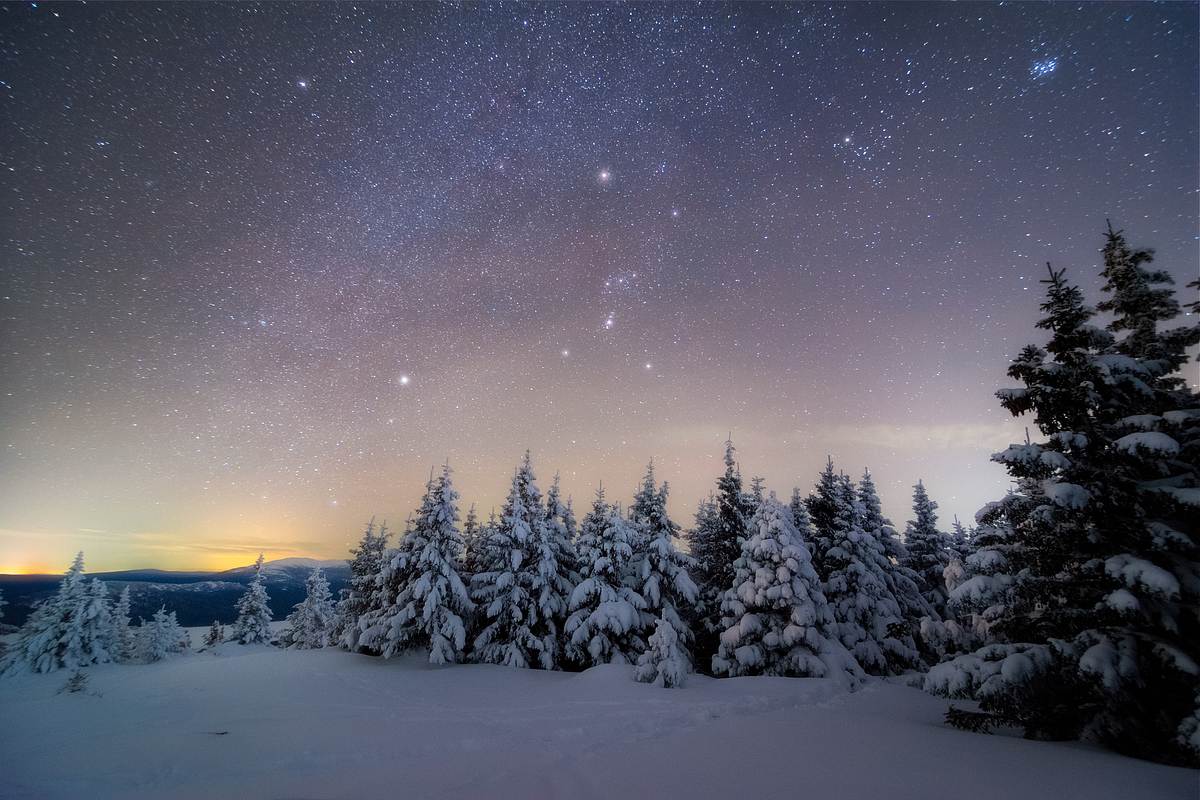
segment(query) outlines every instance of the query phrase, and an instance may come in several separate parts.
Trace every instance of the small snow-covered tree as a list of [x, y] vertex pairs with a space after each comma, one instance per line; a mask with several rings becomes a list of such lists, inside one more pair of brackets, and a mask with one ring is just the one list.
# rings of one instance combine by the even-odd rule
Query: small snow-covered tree
[[255, 574], [242, 597], [236, 602], [237, 617], [233, 625], [232, 638], [241, 644], [271, 643], [272, 639], [270, 628], [272, 617], [263, 571], [263, 556], [260, 552], [255, 565]]
[[412, 529], [401, 541], [382, 570], [378, 579], [379, 597], [389, 601], [369, 609], [360, 620], [360, 643], [386, 657], [412, 649], [428, 649], [428, 660], [436, 665], [461, 661], [466, 641], [466, 624], [463, 617], [472, 609], [468, 591], [459, 573], [462, 541], [458, 526], [458, 492], [453, 488], [450, 465], [445, 465], [440, 476], [430, 481]]
[[169, 612], [162, 606], [150, 619], [143, 622], [138, 632], [138, 651], [143, 661], [155, 662], [190, 649], [190, 637], [179, 625], [174, 611]]
[[463, 526], [462, 534], [463, 546], [463, 552], [461, 560], [463, 575], [468, 577], [478, 571], [480, 561], [479, 554], [483, 546], [486, 530], [479, 522], [474, 502], [469, 508]]
[[854, 686], [864, 677], [860, 666], [837, 638], [833, 616], [823, 594], [808, 551], [794, 527], [789, 510], [784, 508], [772, 495], [765, 499], [750, 522], [749, 533], [735, 566], [735, 578], [723, 598], [723, 630], [717, 655], [713, 659], [713, 672], [719, 675], [768, 675], [806, 677], [830, 677]]
[[583, 521], [578, 541], [581, 581], [575, 588], [570, 599], [571, 614], [565, 625], [569, 638], [567, 653], [576, 663], [586, 666], [610, 663], [634, 663], [646, 644], [640, 635], [641, 613], [646, 601], [623, 581], [633, 551], [629, 543], [634, 534], [619, 510], [606, 502], [602, 486], [597, 492], [593, 507]]
[[202, 642], [202, 649], [210, 649], [219, 645], [225, 640], [225, 633], [224, 628], [218, 620], [213, 620]]
[[335, 636], [341, 646], [353, 652], [359, 649], [358, 637], [359, 633], [358, 621], [369, 605], [376, 589], [375, 581], [382, 567], [389, 537], [386, 522], [377, 528], [373, 517], [367, 525], [356, 547], [351, 551], [352, 557], [348, 562], [351, 572], [350, 584], [343, 591], [336, 608]]
[[121, 662], [128, 661], [134, 658], [136, 654], [136, 636], [131, 624], [131, 604], [130, 589], [127, 584], [122, 590], [114, 607], [112, 615], [113, 637], [112, 655], [114, 659]]
[[902, 564], [916, 575], [921, 594], [939, 616], [944, 615], [946, 600], [943, 572], [951, 558], [949, 537], [937, 528], [936, 503], [929, 498], [923, 482], [919, 480], [913, 490], [913, 512], [915, 518], [907, 523], [904, 540], [907, 558]]
[[335, 618], [335, 610], [328, 582], [321, 568], [315, 566], [306, 580], [306, 599], [295, 605], [293, 611], [286, 620], [286, 626], [281, 636], [281, 645], [294, 649], [316, 649], [326, 647], [332, 643]]
[[834, 616], [838, 638], [866, 671], [872, 674], [895, 674], [918, 665], [918, 654], [899, 605], [891, 589], [893, 568], [879, 539], [862, 528], [863, 513], [853, 485], [847, 475], [837, 477], [836, 510], [823, 559], [827, 572], [822, 589]]
[[554, 656], [556, 665], [562, 656], [562, 644], [566, 619], [569, 613], [569, 598], [578, 580], [578, 559], [574, 546], [575, 520], [569, 502], [563, 502], [559, 477], [557, 473], [546, 496], [545, 515], [541, 526], [533, 528], [537, 573], [533, 589], [540, 616], [549, 625], [548, 637], [552, 637], [555, 644]]
[[639, 656], [635, 670], [635, 680], [667, 688], [682, 687], [691, 669], [691, 662], [685, 647], [680, 642], [676, 626], [664, 617], [659, 617], [655, 623], [655, 629], [649, 638], [647, 649]]
[[65, 575], [55, 595], [36, 606], [18, 633], [16, 642], [6, 656], [4, 671], [30, 670], [36, 672], [49, 672], [59, 669], [77, 669], [93, 664], [112, 660], [110, 649], [112, 634], [111, 615], [103, 583], [88, 585], [84, 576], [83, 554], [79, 553]]

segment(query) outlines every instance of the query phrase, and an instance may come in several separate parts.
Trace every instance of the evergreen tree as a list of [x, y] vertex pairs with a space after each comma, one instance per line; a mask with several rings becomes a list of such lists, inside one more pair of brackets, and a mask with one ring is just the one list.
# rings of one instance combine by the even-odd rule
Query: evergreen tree
[[750, 522], [750, 536], [743, 542], [741, 554], [735, 564], [735, 578], [722, 600], [723, 629], [718, 653], [713, 659], [713, 673], [720, 675], [771, 675], [805, 677], [831, 677], [855, 685], [862, 677], [861, 668], [837, 639], [832, 612], [826, 602], [808, 552], [791, 522], [791, 513], [772, 496], [766, 499]]
[[890, 520], [883, 516], [881, 502], [869, 470], [865, 470], [858, 488], [858, 499], [862, 509], [861, 525], [864, 531], [880, 542], [890, 567], [885, 572], [888, 588], [900, 606], [902, 617], [912, 628], [919, 620], [936, 613], [920, 592], [916, 573], [904, 565], [908, 558], [907, 550], [899, 538]]
[[1163, 274], [1145, 271], [1148, 253], [1129, 253], [1119, 233], [1111, 232], [1105, 250], [1106, 308], [1115, 315], [1107, 331], [1095, 327], [1080, 291], [1051, 269], [1040, 327], [1051, 332], [1047, 347], [1026, 346], [1008, 370], [1023, 386], [1000, 391], [1001, 404], [1013, 414], [1031, 413], [1046, 440], [1015, 445], [994, 456], [1014, 477], [1014, 491], [980, 511], [975, 553], [966, 560], [970, 576], [951, 594], [951, 605], [980, 607], [990, 645], [937, 667], [927, 676], [926, 688], [952, 696], [976, 696], [983, 713], [954, 712], [952, 721], [977, 727], [997, 722], [1021, 725], [1031, 737], [1091, 738], [1133, 755], [1182, 763], [1200, 764], [1196, 681], [1200, 636], [1200, 522], [1193, 497], [1200, 485], [1195, 459], [1179, 458], [1199, 401], [1173, 374], [1197, 334], [1157, 328], [1179, 312]]
[[838, 638], [868, 673], [875, 674], [896, 674], [917, 664], [918, 656], [898, 602], [890, 589], [892, 566], [879, 539], [862, 529], [864, 515], [853, 485], [847, 475], [837, 477], [837, 510], [829, 534], [829, 546], [823, 555], [827, 575], [822, 588], [834, 616]]
[[[678, 550], [676, 544], [680, 528], [667, 514], [668, 483], [664, 484], [642, 502], [637, 524], [641, 527], [644, 547], [640, 557], [635, 558], [631, 586], [644, 600], [640, 625], [642, 638], [652, 638], [655, 627], [664, 621], [673, 628], [672, 647], [678, 649], [690, 667], [689, 649], [692, 641], [692, 634], [688, 621], [693, 614], [699, 591], [689, 574], [692, 559]], [[647, 481], [653, 481], [653, 472], [648, 470]]]
[[352, 557], [348, 562], [351, 572], [350, 586], [343, 593], [337, 605], [335, 633], [341, 645], [353, 652], [359, 650], [359, 619], [367, 609], [376, 589], [375, 581], [383, 565], [389, 534], [385, 523], [381, 524], [377, 531], [373, 517], [368, 524], [356, 548], [351, 551]]
[[14, 646], [6, 655], [5, 671], [31, 670], [40, 673], [63, 669], [75, 670], [92, 664], [108, 662], [112, 657], [109, 650], [112, 634], [111, 618], [103, 585], [88, 585], [84, 576], [83, 554], [79, 553], [65, 575], [55, 595], [36, 606], [18, 633]]
[[121, 662], [128, 661], [135, 657], [137, 648], [135, 632], [131, 626], [131, 601], [129, 585], [122, 589], [112, 613], [113, 638], [112, 655], [115, 660]]
[[827, 578], [828, 570], [825, 564], [825, 554], [833, 546], [834, 532], [841, 512], [840, 485], [831, 457], [827, 457], [827, 463], [818, 480], [813, 492], [805, 501], [814, 534], [809, 544], [812, 562], [822, 580]]
[[222, 643], [225, 638], [225, 634], [223, 626], [216, 620], [214, 620], [204, 638], [202, 649], [210, 649]]
[[907, 523], [904, 541], [907, 557], [903, 564], [915, 574], [922, 595], [939, 617], [945, 613], [946, 595], [943, 573], [951, 558], [949, 537], [937, 529], [936, 503], [929, 498], [922, 481], [918, 481], [913, 490], [913, 511], [915, 518]]
[[430, 662], [436, 664], [455, 663], [461, 660], [466, 643], [466, 624], [463, 617], [472, 609], [468, 591], [459, 573], [462, 541], [458, 526], [458, 494], [452, 485], [450, 467], [446, 464], [437, 480], [431, 479], [411, 530], [401, 541], [380, 573], [376, 603], [360, 619], [360, 643], [386, 657], [412, 649], [428, 649]]
[[295, 605], [293, 611], [286, 620], [286, 626], [281, 638], [281, 644], [292, 649], [313, 649], [326, 647], [333, 642], [335, 618], [335, 610], [328, 582], [320, 567], [314, 567], [306, 581], [306, 599]]
[[472, 597], [482, 610], [482, 629], [474, 641], [475, 658], [483, 662], [530, 668], [554, 669], [559, 666], [560, 641], [554, 620], [557, 610], [553, 607], [542, 607], [539, 602], [553, 592], [545, 592], [547, 581], [541, 576], [542, 562], [539, 546], [548, 539], [545, 529], [546, 517], [531, 465], [530, 454], [526, 452], [523, 462], [515, 473], [508, 497], [496, 526], [485, 543], [482, 570], [472, 578]]
[[462, 535], [463, 545], [462, 567], [464, 575], [472, 575], [479, 570], [479, 551], [481, 550], [486, 529], [481, 526], [478, 520], [475, 503], [469, 507], [464, 523]]
[[661, 617], [656, 620], [654, 633], [649, 637], [647, 649], [639, 656], [635, 670], [635, 679], [642, 682], [651, 683], [664, 688], [682, 687], [691, 668], [690, 659], [680, 642], [676, 626], [665, 618]]
[[971, 535], [955, 514], [953, 521], [949, 542], [949, 548], [951, 552], [951, 560], [965, 561], [972, 551], [971, 540]]
[[191, 646], [189, 636], [179, 625], [174, 611], [169, 612], [163, 607], [154, 613], [151, 619], [143, 622], [138, 632], [137, 643], [141, 659], [146, 662], [156, 662], [178, 653], [186, 652]]
[[269, 606], [269, 597], [266, 590], [263, 572], [263, 556], [261, 552], [256, 561], [255, 574], [242, 597], [236, 603], [237, 617], [233, 625], [233, 639], [242, 644], [270, 643], [272, 639], [270, 628], [272, 616]]
[[538, 575], [536, 600], [542, 616], [552, 628], [547, 634], [555, 643], [554, 659], [556, 664], [561, 660], [563, 634], [569, 610], [569, 600], [574, 587], [578, 581], [578, 559], [573, 541], [575, 525], [573, 513], [568, 504], [564, 504], [561, 497], [560, 479], [557, 473], [546, 496], [545, 517], [540, 528], [534, 528]]
[[581, 581], [570, 597], [571, 613], [566, 622], [566, 632], [570, 638], [567, 647], [568, 656], [577, 663], [587, 666], [609, 663], [634, 663], [646, 645], [641, 636], [641, 612], [645, 607], [645, 600], [623, 581], [631, 555], [632, 526], [626, 522], [619, 509], [606, 503], [602, 486], [598, 491], [592, 509], [583, 521], [578, 542]]
[[742, 479], [735, 460], [735, 449], [731, 440], [726, 440], [724, 457], [725, 473], [718, 479], [716, 495], [711, 498], [711, 507], [702, 505], [697, 514], [697, 524], [689, 536], [690, 551], [695, 563], [694, 573], [699, 582], [700, 594], [697, 610], [695, 653], [700, 663], [707, 663], [717, 647], [722, 615], [721, 608], [722, 598], [734, 579], [733, 563], [740, 557], [741, 544], [746, 535], [746, 522], [753, 514], [751, 497], [743, 491]]

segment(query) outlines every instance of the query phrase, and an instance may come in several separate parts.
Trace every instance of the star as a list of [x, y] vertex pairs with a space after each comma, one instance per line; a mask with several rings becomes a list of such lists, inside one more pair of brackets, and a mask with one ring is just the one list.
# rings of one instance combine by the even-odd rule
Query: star
[[302, 89], [307, 89], [309, 85], [307, 80], [302, 79], [297, 82], [298, 87]]
[[598, 174], [598, 179], [600, 183], [605, 184], [609, 183], [612, 177], [612, 173], [608, 170], [601, 170]]
[[399, 378], [398, 381], [401, 386], [405, 386], [409, 385], [411, 381], [410, 376], [406, 374], [402, 374]]

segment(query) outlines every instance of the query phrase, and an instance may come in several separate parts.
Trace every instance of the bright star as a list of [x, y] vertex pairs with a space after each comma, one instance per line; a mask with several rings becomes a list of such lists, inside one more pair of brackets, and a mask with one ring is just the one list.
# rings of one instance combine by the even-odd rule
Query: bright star
[[610, 171], [606, 170], [601, 170], [598, 175], [599, 181], [602, 183], [608, 183], [611, 179], [612, 175]]
[[308, 88], [309, 83], [305, 80], [299, 80], [298, 83], [299, 88], [304, 89]]
[[606, 319], [604, 323], [604, 328], [607, 330], [611, 330], [615, 324], [615, 318], [611, 313]]
[[399, 376], [399, 385], [405, 386], [409, 385], [411, 378], [406, 374]]
[[562, 357], [566, 358], [569, 357], [570, 353], [568, 349], [563, 349], [561, 352]]

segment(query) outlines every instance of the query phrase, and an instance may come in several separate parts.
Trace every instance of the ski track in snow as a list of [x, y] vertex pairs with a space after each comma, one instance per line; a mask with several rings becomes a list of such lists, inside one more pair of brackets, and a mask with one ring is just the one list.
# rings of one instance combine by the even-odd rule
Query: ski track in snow
[[414, 655], [386, 661], [333, 650], [295, 651], [226, 644], [216, 653], [194, 653], [151, 665], [108, 665], [90, 669], [89, 695], [56, 694], [67, 676], [63, 673], [0, 679], [0, 761], [5, 767], [0, 795], [14, 800], [72, 798], [266, 798], [324, 800], [333, 798], [614, 797], [789, 797], [820, 789], [839, 796], [940, 797], [971, 784], [974, 798], [1179, 798], [1195, 787], [1197, 773], [1130, 760], [1080, 745], [1051, 744], [953, 731], [940, 723], [945, 702], [891, 682], [874, 681], [851, 695], [829, 680], [769, 678], [712, 679], [694, 675], [683, 690], [665, 690], [632, 681], [632, 667], [610, 665], [575, 674], [538, 672], [483, 665], [431, 667]]

